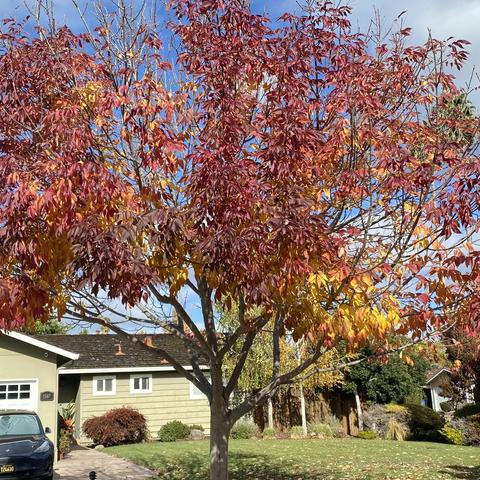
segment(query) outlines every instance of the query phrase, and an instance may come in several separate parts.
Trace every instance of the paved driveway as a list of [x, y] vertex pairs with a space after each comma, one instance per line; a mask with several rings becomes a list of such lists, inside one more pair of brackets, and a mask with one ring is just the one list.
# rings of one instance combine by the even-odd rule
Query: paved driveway
[[68, 480], [88, 480], [90, 471], [95, 471], [97, 474], [97, 480], [143, 480], [154, 476], [154, 473], [145, 468], [95, 450], [81, 449], [71, 451], [63, 460], [58, 462], [55, 468], [55, 479]]

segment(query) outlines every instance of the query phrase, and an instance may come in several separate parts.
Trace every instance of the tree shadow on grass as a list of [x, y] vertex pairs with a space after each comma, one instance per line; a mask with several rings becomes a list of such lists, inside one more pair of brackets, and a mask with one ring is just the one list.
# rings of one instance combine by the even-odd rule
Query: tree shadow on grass
[[475, 467], [460, 465], [450, 465], [445, 467], [446, 468], [439, 473], [447, 474], [451, 475], [453, 478], [465, 480], [480, 480], [480, 465]]
[[[279, 461], [265, 454], [249, 454], [236, 452], [230, 454], [229, 466], [230, 480], [314, 480], [334, 478], [338, 478], [335, 468], [322, 467], [311, 472], [301, 466], [298, 461], [290, 459], [283, 459]], [[155, 473], [163, 480], [204, 480], [208, 478], [208, 466], [204, 455], [193, 453], [188, 453], [174, 459], [163, 458], [161, 462], [162, 466]]]

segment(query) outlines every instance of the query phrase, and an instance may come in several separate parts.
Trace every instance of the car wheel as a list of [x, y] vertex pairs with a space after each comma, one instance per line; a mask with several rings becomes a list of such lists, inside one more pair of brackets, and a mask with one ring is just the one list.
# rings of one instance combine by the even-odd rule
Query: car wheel
[[43, 478], [40, 480], [52, 480], [54, 479], [53, 474], [53, 473], [45, 477], [41, 477]]

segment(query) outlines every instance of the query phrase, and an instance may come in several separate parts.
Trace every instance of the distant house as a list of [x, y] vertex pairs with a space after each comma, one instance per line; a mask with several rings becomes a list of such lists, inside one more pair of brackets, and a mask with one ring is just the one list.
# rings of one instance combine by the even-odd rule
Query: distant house
[[442, 388], [450, 376], [450, 369], [440, 367], [430, 370], [427, 374], [427, 380], [424, 388], [425, 398], [424, 404], [436, 411], [441, 411], [441, 404], [450, 399], [442, 396]]
[[0, 409], [23, 409], [37, 411], [45, 425], [52, 429], [51, 439], [56, 439], [58, 412], [72, 401], [76, 407], [75, 430], [74, 434], [79, 443], [88, 443], [89, 439], [84, 436], [81, 426], [86, 419], [102, 414], [115, 407], [130, 406], [137, 409], [146, 416], [151, 434], [155, 438], [160, 427], [169, 420], [179, 420], [189, 424], [200, 424], [209, 430], [209, 405], [205, 396], [156, 353], [142, 347], [141, 342], [153, 344], [175, 354], [186, 369], [190, 369], [187, 351], [179, 338], [172, 335], [137, 335], [138, 342], [123, 341], [115, 335], [57, 335], [31, 336], [13, 332], [0, 335]]
[[[442, 396], [442, 388], [449, 379], [451, 373], [449, 369], [440, 367], [430, 370], [427, 374], [427, 380], [424, 388], [425, 398], [424, 404], [436, 411], [441, 411], [441, 404], [446, 401], [450, 400], [449, 398]], [[469, 403], [474, 401], [473, 392], [473, 385], [470, 390], [465, 392], [465, 402]]]

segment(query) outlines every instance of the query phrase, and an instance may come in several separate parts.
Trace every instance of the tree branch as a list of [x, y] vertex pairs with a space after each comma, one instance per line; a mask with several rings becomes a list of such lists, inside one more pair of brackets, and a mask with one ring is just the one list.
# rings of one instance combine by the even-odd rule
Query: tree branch
[[213, 355], [213, 351], [205, 340], [204, 336], [200, 331], [195, 323], [180, 303], [175, 297], [171, 297], [163, 295], [158, 291], [155, 287], [151, 286], [150, 289], [157, 300], [163, 303], [171, 305], [176, 311], [179, 317], [186, 323], [188, 327], [191, 331], [194, 336], [200, 344], [204, 353], [208, 355], [211, 359]]
[[261, 328], [268, 323], [268, 318], [263, 318], [263, 321], [259, 322], [252, 330], [247, 333], [245, 340], [243, 344], [242, 349], [237, 359], [236, 364], [226, 387], [225, 388], [226, 396], [229, 397], [235, 388], [237, 384], [241, 374], [244, 368], [249, 353], [257, 335]]

